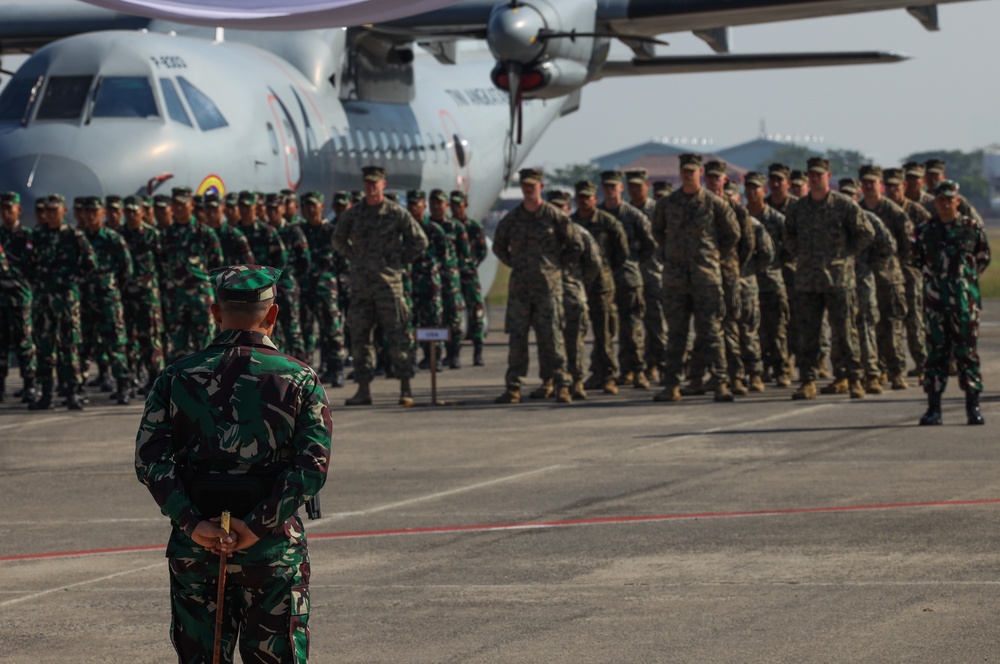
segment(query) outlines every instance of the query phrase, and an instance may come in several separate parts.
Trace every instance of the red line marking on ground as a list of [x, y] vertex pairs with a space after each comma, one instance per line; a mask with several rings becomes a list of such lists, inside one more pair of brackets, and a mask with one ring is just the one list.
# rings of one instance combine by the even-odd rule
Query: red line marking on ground
[[[320, 540], [349, 539], [413, 535], [548, 529], [600, 525], [609, 525], [707, 519], [715, 519], [872, 511], [879, 511], [942, 507], [958, 507], [1000, 505], [1000, 498], [971, 500], [894, 503], [746, 511], [688, 513], [660, 515], [646, 515], [515, 523], [465, 525], [309, 534], [308, 539], [313, 541]], [[147, 545], [145, 546], [28, 554], [0, 557], [0, 562], [28, 561], [87, 556], [145, 552], [166, 550], [164, 545]]]

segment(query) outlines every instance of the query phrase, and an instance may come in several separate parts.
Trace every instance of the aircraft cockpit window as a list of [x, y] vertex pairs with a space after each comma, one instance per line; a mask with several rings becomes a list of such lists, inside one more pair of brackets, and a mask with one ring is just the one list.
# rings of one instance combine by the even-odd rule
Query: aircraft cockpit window
[[393, 148], [393, 152], [395, 153], [397, 159], [401, 161], [406, 158], [402, 150], [399, 134], [395, 131], [392, 131], [391, 136]]
[[93, 76], [54, 76], [49, 79], [42, 96], [36, 116], [36, 120], [76, 120], [80, 118], [90, 90]]
[[396, 158], [396, 154], [392, 149], [389, 142], [388, 134], [384, 131], [379, 131], [379, 141], [384, 155], [386, 159], [391, 160]]
[[168, 79], [160, 79], [161, 88], [169, 117], [173, 120], [177, 122], [193, 128], [193, 125], [187, 112], [184, 107], [172, 81]]
[[200, 129], [207, 131], [228, 126], [227, 122], [213, 101], [201, 91], [183, 77], [178, 76], [177, 80]]
[[404, 133], [402, 137], [404, 148], [404, 150], [408, 160], [412, 161], [416, 159], [415, 149], [409, 135]]
[[150, 82], [146, 77], [114, 77], [108, 76], [100, 80], [95, 99], [92, 117], [135, 118], [160, 117], [158, 111]]
[[21, 121], [25, 114], [31, 99], [31, 90], [35, 83], [34, 79], [15, 79], [9, 82], [0, 95], [0, 122], [9, 121]]

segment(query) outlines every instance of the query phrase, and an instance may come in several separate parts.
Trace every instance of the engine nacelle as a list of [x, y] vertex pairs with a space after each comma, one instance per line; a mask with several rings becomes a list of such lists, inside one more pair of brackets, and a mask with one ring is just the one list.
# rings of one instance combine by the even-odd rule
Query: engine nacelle
[[[522, 72], [521, 86], [523, 97], [533, 99], [550, 99], [570, 94], [584, 85], [589, 79], [590, 71], [586, 65], [570, 59], [559, 58], [545, 60], [530, 66]], [[491, 78], [495, 86], [504, 91], [510, 92], [507, 70], [502, 63], [498, 63], [491, 73]]]

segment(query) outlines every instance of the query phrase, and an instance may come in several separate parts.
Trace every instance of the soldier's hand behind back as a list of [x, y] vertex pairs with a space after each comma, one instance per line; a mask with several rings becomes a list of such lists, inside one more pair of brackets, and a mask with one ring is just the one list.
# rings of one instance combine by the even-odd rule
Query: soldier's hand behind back
[[243, 520], [236, 518], [232, 518], [230, 524], [231, 531], [236, 535], [236, 545], [234, 550], [239, 551], [247, 549], [257, 542], [260, 538], [252, 532]]

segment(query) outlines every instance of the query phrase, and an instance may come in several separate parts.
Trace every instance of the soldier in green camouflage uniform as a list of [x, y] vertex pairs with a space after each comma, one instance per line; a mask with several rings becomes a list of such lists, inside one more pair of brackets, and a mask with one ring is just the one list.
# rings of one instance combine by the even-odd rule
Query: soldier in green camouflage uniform
[[136, 196], [129, 196], [124, 201], [125, 224], [120, 231], [129, 248], [133, 264], [133, 278], [121, 291], [131, 370], [134, 376], [138, 376], [140, 369], [145, 368], [149, 379], [139, 392], [146, 394], [165, 365], [164, 351], [162, 338], [164, 325], [161, 300], [160, 277], [163, 270], [163, 258], [160, 234], [158, 230], [142, 222], [141, 206]]
[[223, 218], [223, 208], [222, 203], [217, 193], [211, 192], [204, 195], [203, 202], [205, 225], [214, 230], [218, 236], [223, 255], [224, 265], [252, 264], [254, 262], [252, 253], [246, 237], [238, 227], [238, 222]]
[[451, 331], [451, 340], [447, 346], [447, 354], [443, 362], [452, 369], [461, 369], [460, 352], [462, 342], [462, 327], [465, 316], [465, 303], [462, 288], [461, 269], [471, 261], [472, 252], [463, 224], [447, 216], [450, 201], [447, 193], [439, 189], [435, 189], [430, 192], [430, 218], [444, 230], [449, 246], [449, 252], [441, 263], [443, 322]]
[[187, 186], [172, 189], [171, 204], [171, 224], [160, 232], [164, 261], [164, 274], [161, 283], [165, 322], [169, 339], [168, 356], [174, 360], [201, 349], [212, 340], [216, 326], [209, 313], [212, 293], [208, 275], [211, 270], [222, 266], [223, 257], [218, 237], [212, 229], [196, 223], [192, 214], [191, 190]]
[[[313, 329], [317, 324], [319, 330], [318, 341], [321, 363], [325, 370], [320, 382], [330, 383], [333, 388], [344, 387], [344, 361], [346, 357], [343, 316], [338, 306], [338, 284], [336, 268], [336, 258], [332, 243], [334, 228], [332, 224], [323, 218], [324, 198], [322, 193], [313, 191], [302, 195], [302, 208], [305, 214], [304, 222], [301, 226], [310, 247], [311, 261], [308, 269], [301, 282], [301, 312], [304, 338], [315, 338]], [[307, 347], [307, 352], [311, 355], [314, 347]]]
[[[298, 510], [324, 486], [329, 467], [332, 421], [326, 394], [315, 373], [307, 365], [278, 351], [268, 338], [278, 313], [273, 302], [278, 271], [264, 266], [232, 266], [212, 273], [218, 301], [211, 309], [222, 330], [205, 349], [169, 366], [150, 391], [136, 438], [135, 467], [138, 480], [145, 485], [173, 527], [166, 551], [170, 580], [171, 640], [181, 662], [210, 662], [215, 635], [218, 568], [223, 557], [227, 566], [221, 648], [223, 661], [232, 663], [237, 645], [243, 662], [307, 662], [309, 649], [310, 567], [306, 537]], [[211, 520], [224, 510], [232, 512], [230, 534]]]
[[117, 232], [121, 230], [123, 218], [123, 200], [121, 196], [115, 195], [107, 195], [104, 201], [105, 215], [105, 227]]
[[21, 223], [20, 195], [15, 192], [0, 193], [0, 243], [5, 249], [8, 267], [0, 281], [0, 402], [4, 397], [5, 380], [8, 374], [8, 363], [11, 352], [16, 355], [21, 376], [24, 382], [22, 390], [22, 403], [32, 403], [36, 397], [37, 356], [32, 330], [32, 310], [33, 294], [28, 272], [33, 245], [32, 232]]
[[381, 326], [389, 346], [390, 358], [396, 374], [400, 379], [400, 404], [409, 406], [413, 403], [410, 381], [414, 371], [410, 356], [411, 346], [407, 328], [413, 320], [404, 298], [402, 275], [406, 267], [427, 249], [428, 240], [417, 221], [403, 208], [385, 198], [385, 171], [382, 167], [368, 166], [363, 169], [365, 196], [364, 202], [346, 211], [338, 218], [333, 238], [334, 249], [349, 261], [351, 266], [352, 300], [348, 318], [352, 336], [352, 348], [358, 392], [347, 401], [346, 405], [368, 405], [372, 403], [369, 386], [374, 377], [372, 334], [376, 324]]
[[291, 189], [282, 189], [280, 192], [283, 197], [284, 203], [284, 217], [287, 222], [293, 225], [304, 225], [307, 221], [300, 213], [300, 197], [298, 193]]
[[57, 367], [59, 383], [67, 389], [67, 405], [69, 409], [78, 410], [84, 408], [78, 393], [83, 383], [79, 352], [81, 340], [81, 319], [80, 284], [96, 267], [94, 253], [83, 232], [64, 225], [65, 207], [62, 195], [55, 194], [47, 198], [37, 229], [32, 232], [33, 248], [30, 255], [29, 268], [34, 294], [33, 320], [38, 356], [38, 376], [42, 393], [36, 402], [29, 404], [31, 411], [52, 408], [53, 382], [53, 369]]
[[[936, 196], [929, 193], [935, 191], [938, 184], [947, 179], [946, 168], [946, 162], [939, 159], [930, 159], [924, 163], [925, 169], [924, 183], [927, 189], [921, 197], [921, 201], [929, 213], [933, 215], [937, 212], [935, 201]], [[958, 194], [959, 214], [972, 217], [980, 226], [984, 225], [984, 219], [964, 195]]]
[[268, 223], [277, 231], [287, 252], [288, 265], [281, 275], [278, 298], [279, 314], [275, 342], [280, 347], [286, 348], [289, 354], [303, 361], [310, 361], [304, 346], [302, 331], [300, 303], [301, 297], [300, 280], [308, 272], [311, 259], [310, 248], [301, 226], [287, 221], [285, 217], [285, 196], [281, 194], [269, 194], [267, 200]]
[[575, 225], [563, 212], [542, 199], [543, 175], [541, 169], [527, 168], [519, 172], [523, 201], [500, 220], [494, 238], [493, 251], [501, 263], [511, 267], [505, 328], [509, 336], [509, 351], [505, 393], [496, 399], [497, 403], [520, 403], [521, 387], [528, 372], [529, 360], [528, 348], [529, 330], [534, 328], [537, 341], [540, 367], [551, 367], [551, 376], [557, 389], [556, 400], [561, 403], [571, 403], [563, 329], [562, 294], [562, 265], [577, 260], [581, 247]]
[[680, 155], [683, 187], [657, 202], [652, 225], [654, 235], [664, 252], [664, 292], [668, 331], [667, 355], [665, 359], [664, 391], [654, 397], [656, 401], [676, 402], [681, 400], [680, 382], [683, 372], [689, 331], [693, 317], [696, 338], [703, 340], [703, 345], [696, 350], [703, 356], [692, 360], [709, 369], [715, 385], [715, 400], [732, 402], [733, 396], [729, 388], [721, 323], [727, 306], [739, 311], [740, 303], [729, 299], [738, 296], [739, 259], [736, 251], [740, 238], [740, 225], [729, 203], [702, 187], [701, 177], [704, 172], [701, 154]]
[[82, 304], [83, 312], [83, 326], [82, 331], [84, 342], [81, 353], [82, 371], [86, 375], [86, 363], [91, 356], [107, 358], [110, 371], [117, 384], [116, 398], [119, 405], [129, 405], [132, 389], [132, 374], [128, 359], [128, 345], [122, 301], [122, 290], [130, 284], [133, 278], [133, 262], [127, 243], [122, 235], [105, 227], [103, 201], [96, 195], [83, 198], [81, 216], [84, 226], [84, 234], [94, 250], [97, 267], [88, 277], [83, 288]]
[[[352, 347], [351, 332], [347, 324], [350, 305], [350, 265], [347, 259], [335, 251], [335, 267], [338, 283], [338, 306], [345, 321], [344, 330], [345, 346], [349, 351]], [[346, 191], [339, 191], [334, 193], [331, 207], [335, 215], [331, 222], [335, 229], [338, 220], [342, 214], [352, 207], [351, 194]], [[350, 358], [344, 362], [350, 362]]]
[[619, 362], [622, 370], [618, 380], [619, 385], [631, 385], [639, 389], [648, 389], [650, 385], [646, 372], [646, 359], [644, 321], [645, 317], [645, 300], [643, 290], [643, 278], [640, 265], [653, 258], [656, 252], [657, 246], [650, 229], [650, 221], [642, 212], [623, 200], [624, 176], [620, 171], [604, 171], [601, 176], [604, 199], [599, 208], [615, 217], [622, 225], [628, 238], [629, 258], [615, 274], [615, 294], [619, 325]]
[[467, 236], [470, 250], [469, 258], [460, 266], [460, 273], [465, 309], [468, 314], [468, 324], [467, 338], [473, 342], [473, 362], [475, 366], [484, 366], [483, 351], [483, 344], [486, 332], [485, 327], [485, 306], [478, 271], [479, 266], [487, 256], [488, 252], [487, 238], [484, 228], [478, 221], [471, 219], [467, 216], [467, 198], [465, 193], [459, 190], [453, 190], [450, 194], [449, 199], [453, 219], [461, 223]]
[[[413, 293], [413, 319], [415, 327], [428, 328], [438, 328], [442, 327], [443, 313], [441, 265], [451, 252], [451, 246], [444, 230], [439, 224], [426, 216], [417, 220], [428, 239], [428, 248], [410, 265], [410, 270]], [[418, 366], [422, 369], [430, 369], [430, 360], [431, 342], [422, 342], [423, 357]], [[437, 354], [437, 370], [443, 369], [443, 364], [441, 354]]]
[[924, 279], [924, 296], [928, 357], [924, 370], [924, 389], [928, 396], [928, 410], [920, 421], [921, 425], [941, 425], [941, 396], [946, 387], [949, 374], [949, 361], [953, 356], [958, 366], [959, 385], [966, 393], [967, 424], [982, 425], [984, 420], [980, 410], [979, 396], [983, 388], [977, 345], [981, 305], [979, 278], [990, 264], [991, 252], [983, 226], [972, 217], [960, 213], [961, 203], [958, 184], [948, 179], [938, 184], [936, 190], [936, 214], [917, 229], [915, 243], [915, 263], [921, 267]]
[[[644, 324], [644, 334], [647, 370], [647, 378], [652, 382], [659, 382], [662, 371], [666, 345], [666, 320], [663, 305], [662, 283], [663, 279], [663, 265], [659, 250], [640, 265], [643, 279], [643, 296], [645, 305]], [[657, 200], [648, 197], [649, 189], [648, 172], [645, 168], [625, 171], [625, 176], [631, 205], [642, 212], [651, 221]]]
[[857, 307], [854, 256], [870, 244], [874, 236], [874, 230], [856, 203], [846, 196], [830, 189], [829, 161], [821, 158], [809, 159], [809, 195], [790, 206], [786, 220], [786, 231], [789, 249], [796, 258], [796, 292], [801, 320], [800, 333], [802, 356], [799, 360], [802, 384], [792, 397], [796, 399], [811, 399], [816, 397], [815, 381], [819, 370], [821, 354], [820, 345], [824, 312], [828, 313], [832, 336], [831, 358], [834, 367], [844, 367], [851, 398], [864, 398], [855, 315]]

